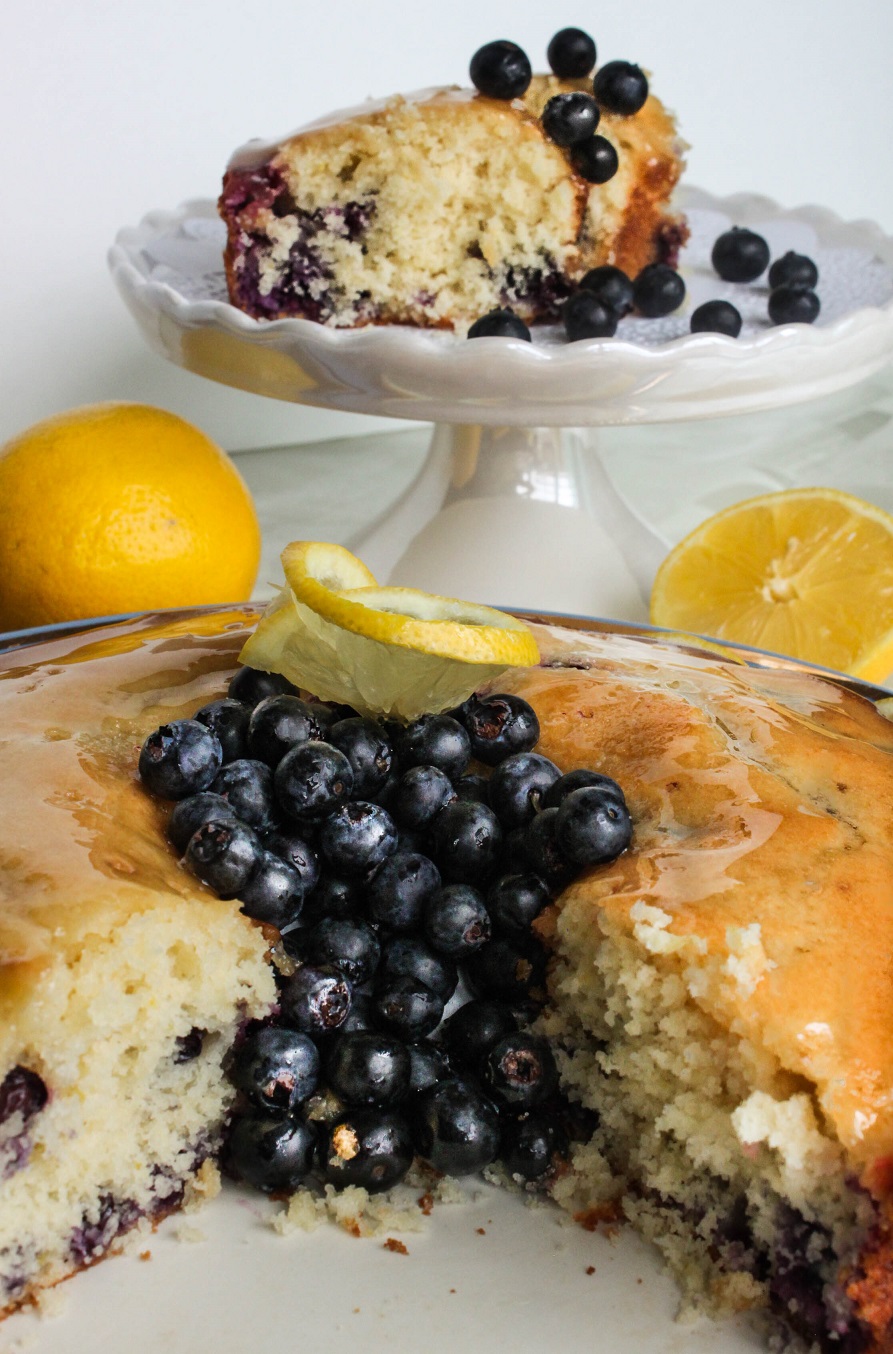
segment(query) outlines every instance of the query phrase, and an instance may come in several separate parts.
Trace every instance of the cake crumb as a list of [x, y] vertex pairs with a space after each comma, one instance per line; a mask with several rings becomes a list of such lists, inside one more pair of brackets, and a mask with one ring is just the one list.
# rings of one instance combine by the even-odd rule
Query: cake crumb
[[194, 1211], [207, 1201], [217, 1197], [221, 1193], [222, 1183], [220, 1173], [213, 1161], [207, 1159], [202, 1164], [194, 1176], [187, 1184], [185, 1200], [182, 1212], [188, 1213]]
[[404, 1255], [409, 1255], [408, 1249], [404, 1243], [398, 1239], [393, 1237], [388, 1237], [383, 1244], [383, 1248], [393, 1253]]
[[59, 1285], [38, 1291], [34, 1301], [34, 1305], [41, 1319], [54, 1319], [60, 1317], [67, 1305], [67, 1297]]
[[586, 1267], [585, 1273], [590, 1276], [596, 1273], [596, 1269], [594, 1265], [590, 1265]]
[[207, 1237], [204, 1231], [190, 1223], [185, 1221], [181, 1221], [176, 1226], [174, 1230], [174, 1234], [177, 1240], [184, 1243], [195, 1244], [201, 1243], [206, 1241]]
[[144, 1262], [150, 1261], [152, 1257], [151, 1251], [147, 1249], [139, 1253], [139, 1259]]
[[434, 1198], [430, 1191], [426, 1191], [417, 1199], [417, 1205], [425, 1217], [430, 1216], [433, 1210], [434, 1202]]
[[479, 1235], [486, 1235], [486, 1229], [481, 1227], [476, 1228], [476, 1233]]

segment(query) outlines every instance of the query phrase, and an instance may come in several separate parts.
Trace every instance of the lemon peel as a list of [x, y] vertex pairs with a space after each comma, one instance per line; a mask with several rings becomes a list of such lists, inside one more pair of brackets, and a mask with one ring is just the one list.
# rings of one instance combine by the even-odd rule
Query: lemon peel
[[657, 571], [651, 597], [651, 621], [668, 629], [692, 631], [785, 654], [880, 683], [893, 671], [893, 516], [863, 499], [834, 489], [815, 487], [780, 491], [742, 501], [707, 519], [670, 552]]
[[449, 709], [465, 700], [477, 686], [513, 666], [530, 666], [540, 657], [530, 628], [516, 618], [486, 606], [404, 588], [379, 587], [366, 567], [342, 547], [297, 541], [281, 555], [288, 582], [268, 608], [240, 655], [242, 663], [282, 674], [322, 699], [346, 702], [363, 714], [395, 716], [409, 721], [423, 713]]

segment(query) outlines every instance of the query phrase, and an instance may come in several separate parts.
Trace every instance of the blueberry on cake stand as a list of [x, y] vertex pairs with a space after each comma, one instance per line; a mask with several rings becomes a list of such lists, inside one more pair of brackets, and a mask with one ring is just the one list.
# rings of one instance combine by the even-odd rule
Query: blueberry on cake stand
[[[447, 332], [396, 326], [336, 329], [301, 319], [255, 321], [228, 303], [222, 263], [224, 230], [211, 201], [188, 202], [173, 212], [152, 212], [137, 228], [121, 230], [109, 259], [122, 295], [153, 349], [190, 371], [253, 393], [331, 409], [434, 422], [427, 460], [412, 485], [364, 535], [351, 541], [380, 578], [505, 604], [617, 615], [643, 619], [653, 571], [670, 543], [702, 517], [736, 499], [797, 483], [823, 482], [858, 492], [866, 486], [835, 463], [788, 455], [790, 439], [806, 443], [843, 419], [842, 393], [881, 370], [893, 355], [893, 241], [868, 222], [847, 223], [818, 207], [786, 211], [764, 198], [742, 195], [720, 200], [690, 187], [678, 195], [693, 232], [680, 262], [688, 293], [681, 310], [660, 320], [626, 317], [614, 338], [567, 342], [559, 325], [537, 328], [532, 343], [498, 338], [468, 340]], [[816, 259], [822, 312], [814, 325], [770, 325], [766, 278], [747, 285], [721, 281], [710, 267], [711, 244], [732, 224], [751, 227], [767, 239], [773, 259], [792, 249]], [[732, 301], [745, 321], [739, 338], [690, 331], [691, 312], [710, 298]], [[645, 500], [676, 512], [642, 510]]]

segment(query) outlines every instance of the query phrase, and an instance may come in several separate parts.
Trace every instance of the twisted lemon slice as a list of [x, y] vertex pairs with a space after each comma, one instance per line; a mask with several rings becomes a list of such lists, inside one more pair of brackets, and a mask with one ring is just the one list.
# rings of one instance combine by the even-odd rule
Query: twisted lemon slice
[[345, 702], [364, 714], [394, 716], [408, 721], [423, 713], [446, 710], [464, 701], [479, 684], [512, 666], [529, 666], [540, 659], [536, 643], [525, 623], [493, 608], [406, 588], [377, 586], [371, 572], [344, 547], [318, 542], [296, 542], [286, 547], [281, 556], [287, 581], [239, 655], [243, 663], [280, 674], [323, 699]]

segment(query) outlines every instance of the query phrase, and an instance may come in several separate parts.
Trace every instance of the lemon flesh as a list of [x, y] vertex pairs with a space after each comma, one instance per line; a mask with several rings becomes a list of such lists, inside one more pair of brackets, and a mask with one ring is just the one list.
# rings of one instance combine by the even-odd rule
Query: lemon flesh
[[422, 713], [447, 710], [464, 701], [480, 684], [513, 666], [526, 666], [539, 661], [539, 652], [529, 628], [521, 621], [491, 608], [408, 589], [377, 587], [368, 570], [345, 549], [324, 544], [300, 542], [287, 547], [282, 557], [288, 583], [264, 614], [240, 655], [242, 662], [267, 671], [275, 671], [324, 700], [345, 702], [364, 714], [412, 720]]
[[746, 500], [706, 520], [669, 553], [656, 574], [651, 600], [651, 622], [672, 629], [691, 630], [789, 655], [880, 683], [893, 671], [893, 517], [856, 496], [823, 487], [782, 491]]

